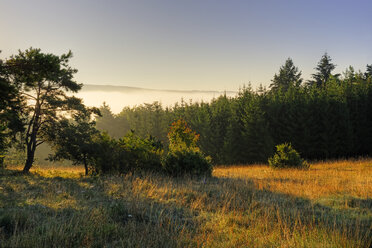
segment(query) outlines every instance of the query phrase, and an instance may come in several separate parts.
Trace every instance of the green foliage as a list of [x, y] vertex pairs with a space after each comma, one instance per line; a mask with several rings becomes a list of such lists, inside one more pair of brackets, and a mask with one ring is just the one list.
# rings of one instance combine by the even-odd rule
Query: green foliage
[[112, 138], [106, 133], [102, 133], [93, 140], [94, 144], [94, 154], [92, 154], [92, 165], [97, 173], [125, 173], [137, 171], [157, 171], [161, 170], [161, 158], [163, 151], [161, 143], [153, 137], [149, 137], [144, 139], [136, 135], [132, 131], [119, 140]]
[[118, 145], [120, 150], [120, 154], [119, 161], [120, 162], [119, 171], [123, 173], [130, 171], [159, 171], [161, 168], [161, 158], [163, 151], [162, 144], [158, 140], [151, 136], [147, 138], [143, 139], [138, 136], [133, 132], [129, 132], [126, 136], [118, 140]]
[[301, 158], [298, 152], [294, 149], [290, 143], [285, 143], [276, 146], [276, 152], [272, 158], [271, 156], [268, 160], [270, 166], [274, 168], [294, 168], [305, 169], [309, 168], [309, 164]]
[[[230, 98], [223, 95], [207, 103], [180, 102], [171, 107], [163, 108], [159, 102], [124, 108], [120, 114], [113, 114], [105, 103], [101, 108], [102, 116], [96, 119], [97, 130], [108, 132], [110, 136], [102, 134], [90, 134], [90, 126], [76, 121], [61, 123], [66, 116], [73, 116], [86, 109], [79, 99], [66, 95], [66, 91], [77, 91], [82, 86], [73, 81], [73, 76], [76, 70], [68, 66], [71, 53], [60, 56], [42, 53], [39, 49], [32, 48], [0, 62], [0, 90], [6, 94], [0, 94], [0, 156], [4, 156], [12, 137], [20, 130], [16, 126], [23, 121], [27, 121], [26, 130], [21, 140], [25, 140], [27, 153], [25, 171], [29, 170], [34, 160], [35, 149], [45, 141], [53, 142], [55, 138], [62, 144], [58, 157], [62, 158], [62, 147], [67, 147], [70, 143], [69, 159], [82, 162], [81, 151], [87, 146], [92, 159], [86, 157], [89, 164], [99, 171], [118, 171], [125, 172], [140, 169], [159, 168], [162, 149], [158, 149], [150, 135], [164, 144], [164, 150], [171, 153], [191, 151], [198, 152], [210, 157], [214, 164], [258, 163], [267, 161], [274, 151], [274, 145], [290, 141], [305, 159], [319, 159], [358, 156], [372, 156], [372, 88], [371, 65], [367, 65], [367, 69], [365, 73], [355, 71], [352, 67], [348, 68], [342, 77], [333, 73], [335, 66], [327, 54], [323, 55], [315, 70], [310, 85], [302, 85], [301, 73], [289, 57], [275, 76], [269, 91], [262, 87], [255, 91], [250, 86], [242, 88], [235, 97]], [[66, 133], [57, 137], [51, 138], [56, 126], [64, 124]], [[167, 133], [172, 122], [171, 132]], [[135, 130], [135, 135], [129, 132]]]
[[294, 64], [291, 58], [288, 58], [285, 63], [281, 68], [280, 68], [278, 76], [276, 73], [274, 76], [274, 80], [273, 78], [272, 83], [270, 86], [271, 90], [276, 91], [280, 90], [285, 91], [286, 91], [291, 87], [298, 87], [300, 86], [302, 82], [301, 73], [298, 68], [294, 66]]
[[266, 114], [267, 103], [265, 102], [266, 93], [259, 94], [255, 93], [250, 87], [247, 88], [243, 89], [235, 100], [233, 107], [235, 117], [232, 121], [231, 132], [231, 138], [228, 143], [229, 149], [229, 158], [230, 162], [235, 164], [242, 163], [259, 163], [266, 162], [267, 158], [272, 154], [272, 148], [274, 145], [270, 132]]
[[29, 48], [28, 50], [22, 51], [6, 60], [5, 63], [11, 84], [17, 88], [24, 104], [23, 111], [25, 115], [26, 123], [25, 121], [26, 131], [24, 137], [27, 155], [24, 172], [28, 172], [33, 165], [36, 148], [41, 144], [47, 140], [48, 129], [54, 126], [53, 124], [68, 114], [75, 113], [83, 110], [84, 106], [82, 100], [66, 94], [67, 91], [76, 92], [80, 90], [82, 85], [77, 83], [73, 80], [73, 76], [77, 71], [68, 65], [69, 61], [72, 56], [71, 50], [66, 54], [59, 56], [52, 54], [42, 53], [40, 49]]
[[[225, 120], [231, 120], [234, 116], [233, 109], [234, 105], [232, 104], [230, 99], [224, 95], [213, 100], [210, 104], [210, 108], [205, 110], [206, 113], [209, 109], [210, 117], [204, 117], [208, 122], [204, 121], [203, 125], [209, 125], [203, 129], [196, 129], [200, 134], [200, 142], [199, 142], [201, 150], [209, 154], [214, 154], [213, 159], [213, 163], [225, 163], [228, 161], [227, 150], [230, 148], [227, 146], [228, 142], [228, 138], [227, 134], [231, 126], [230, 122]], [[196, 113], [202, 111], [195, 111]]]
[[67, 159], [73, 161], [74, 164], [83, 164], [85, 168], [85, 174], [88, 175], [88, 166], [92, 164], [92, 157], [95, 152], [95, 147], [93, 141], [93, 137], [97, 135], [99, 132], [95, 127], [95, 121], [90, 121], [92, 113], [99, 114], [99, 110], [94, 108], [92, 109], [86, 109], [74, 115], [72, 120], [70, 119], [64, 118], [58, 122], [55, 122], [52, 128], [48, 130], [48, 141], [52, 144], [52, 148], [55, 153], [49, 157], [49, 160], [56, 161], [63, 159]]
[[371, 65], [367, 65], [366, 67], [365, 78], [367, 79], [372, 77], [372, 63]]
[[169, 150], [174, 151], [178, 151], [189, 150], [198, 151], [199, 149], [197, 146], [197, 142], [199, 138], [199, 135], [195, 132], [191, 130], [185, 120], [181, 119], [180, 119], [171, 124], [170, 130], [168, 134], [169, 142]]
[[152, 104], [145, 103], [134, 108], [126, 107], [118, 114], [114, 115], [106, 104], [104, 104], [100, 108], [103, 117], [97, 118], [97, 128], [102, 131], [106, 131], [111, 136], [115, 138], [120, 138], [132, 130], [134, 130], [139, 137], [144, 138], [148, 137], [150, 135], [156, 138], [162, 142], [167, 144], [167, 131], [169, 126], [173, 119], [167, 110], [162, 107], [161, 103], [157, 102], [150, 103]]
[[113, 114], [109, 106], [104, 102], [102, 106], [99, 108], [101, 115], [96, 118], [96, 128], [101, 131], [107, 132], [110, 136], [117, 139], [124, 136], [124, 135], [130, 131], [129, 126], [125, 118], [120, 118]]
[[[182, 102], [171, 108], [159, 109], [156, 103], [144, 106], [124, 109], [119, 115], [113, 116], [115, 129], [130, 130], [136, 130], [136, 134], [143, 138], [148, 134], [152, 134], [162, 141], [165, 146], [165, 150], [172, 149], [181, 149], [181, 147], [195, 146], [195, 135], [184, 130], [190, 128], [200, 135], [197, 139], [198, 147], [203, 154], [210, 156], [214, 164], [260, 163], [265, 162], [274, 152], [273, 145], [288, 142], [294, 145], [305, 159], [320, 159], [362, 156], [372, 156], [371, 144], [372, 140], [372, 91], [371, 76], [367, 80], [363, 74], [355, 72], [350, 68], [345, 74], [343, 79], [330, 75], [326, 84], [321, 87], [310, 87], [304, 84], [297, 87], [289, 87], [286, 91], [280, 90], [267, 90], [261, 87], [257, 92], [249, 86], [243, 87], [237, 96], [232, 98], [222, 96], [207, 103]], [[178, 127], [171, 140], [166, 141], [166, 131], [172, 122], [181, 119], [188, 123], [187, 127]], [[161, 131], [159, 135], [155, 135], [157, 129]], [[178, 148], [172, 146], [182, 146]], [[181, 140], [185, 138], [186, 142]]]
[[106, 132], [103, 132], [98, 135], [93, 137], [93, 146], [92, 163], [93, 171], [96, 173], [102, 173], [117, 172], [119, 167], [118, 163], [119, 151], [117, 141], [109, 136]]
[[163, 168], [165, 172], [173, 176], [178, 176], [187, 174], [188, 175], [200, 175], [211, 176], [212, 170], [212, 166], [210, 160], [203, 155], [200, 151], [190, 150], [178, 150], [174, 151], [170, 151], [166, 156], [163, 161]]
[[14, 141], [14, 137], [18, 132], [23, 131], [23, 126], [21, 114], [22, 114], [22, 99], [19, 93], [19, 90], [16, 85], [11, 82], [8, 68], [0, 58], [0, 167], [3, 167], [4, 158], [8, 148], [11, 146], [10, 141]]
[[333, 76], [332, 72], [336, 67], [336, 65], [331, 62], [332, 60], [329, 55], [326, 52], [321, 58], [321, 59], [318, 63], [317, 67], [315, 68], [317, 72], [314, 74], [312, 74], [313, 80], [309, 80], [309, 85], [314, 85], [318, 87], [323, 86], [325, 85], [331, 76], [337, 78], [341, 75], [339, 74], [334, 74]]
[[92, 164], [96, 173], [126, 173], [131, 172], [154, 171], [158, 172], [163, 171], [171, 175], [176, 176], [185, 174], [198, 175], [211, 175], [211, 165], [210, 160], [203, 155], [197, 145], [198, 135], [188, 127], [186, 121], [182, 120], [178, 120], [172, 124], [168, 135], [170, 144], [168, 153], [162, 160], [163, 150], [163, 146], [161, 142], [152, 136], [143, 139], [132, 131], [118, 140], [111, 137], [106, 133], [102, 133], [93, 139], [94, 152], [92, 155]]
[[170, 132], [168, 133], [169, 141], [169, 151], [163, 161], [163, 168], [165, 172], [173, 176], [178, 176], [186, 174], [193, 175], [203, 175], [210, 176], [212, 171], [212, 166], [210, 160], [204, 156], [197, 145], [197, 142], [200, 136], [195, 132], [191, 130], [185, 120], [180, 119], [171, 124]]

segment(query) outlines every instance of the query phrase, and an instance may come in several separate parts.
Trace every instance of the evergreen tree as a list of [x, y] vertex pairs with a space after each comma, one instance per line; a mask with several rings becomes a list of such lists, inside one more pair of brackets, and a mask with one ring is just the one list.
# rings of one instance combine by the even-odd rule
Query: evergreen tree
[[68, 65], [69, 60], [72, 56], [71, 51], [66, 54], [59, 56], [51, 54], [42, 53], [40, 49], [31, 48], [23, 52], [19, 50], [19, 54], [10, 57], [5, 63], [11, 79], [11, 83], [18, 88], [23, 99], [25, 107], [24, 109], [27, 119], [25, 137], [25, 141], [27, 157], [23, 171], [28, 173], [33, 164], [36, 148], [47, 140], [45, 135], [52, 124], [60, 120], [66, 113], [77, 111], [84, 109], [81, 99], [66, 94], [67, 91], [76, 92], [81, 89], [82, 85], [77, 83], [73, 80], [73, 76], [77, 71]]
[[271, 90], [276, 91], [280, 90], [285, 91], [286, 91], [291, 87], [298, 87], [300, 86], [302, 82], [301, 73], [297, 67], [295, 67], [293, 62], [291, 58], [288, 58], [283, 66], [280, 68], [279, 73], [274, 75], [274, 80], [273, 78], [272, 83], [270, 86]]
[[232, 116], [230, 100], [224, 95], [216, 99], [211, 102], [210, 107], [210, 131], [208, 136], [209, 144], [210, 149], [207, 154], [213, 157], [213, 162], [221, 164], [226, 162], [226, 145], [227, 139], [226, 134], [228, 130]]
[[15, 134], [23, 130], [23, 125], [21, 117], [22, 106], [21, 103], [21, 97], [18, 90], [15, 85], [10, 82], [9, 76], [7, 72], [7, 68], [4, 64], [2, 60], [0, 60], [0, 118], [0, 167], [2, 166], [5, 152], [9, 146], [9, 138], [14, 137]]
[[366, 79], [369, 79], [367, 78], [372, 77], [372, 64], [370, 65], [365, 66], [367, 67], [366, 70], [365, 75]]
[[321, 58], [321, 59], [318, 63], [317, 67], [315, 67], [316, 73], [312, 75], [313, 80], [309, 80], [309, 85], [314, 85], [318, 87], [323, 87], [331, 76], [337, 78], [341, 75], [339, 74], [332, 74], [332, 71], [335, 69], [336, 65], [331, 62], [332, 60], [329, 55], [326, 52]]
[[126, 133], [130, 131], [129, 125], [127, 120], [124, 116], [120, 115], [114, 115], [111, 110], [109, 106], [104, 102], [102, 106], [99, 109], [101, 115], [96, 118], [96, 126], [98, 130], [107, 132], [110, 136], [117, 139], [123, 137]]
[[259, 95], [248, 86], [243, 88], [239, 93], [238, 97], [235, 100], [233, 106], [233, 117], [227, 133], [226, 144], [227, 148], [226, 151], [227, 163], [249, 163], [264, 162], [271, 155], [274, 145], [269, 130], [269, 125], [265, 111], [265, 102], [266, 94]]

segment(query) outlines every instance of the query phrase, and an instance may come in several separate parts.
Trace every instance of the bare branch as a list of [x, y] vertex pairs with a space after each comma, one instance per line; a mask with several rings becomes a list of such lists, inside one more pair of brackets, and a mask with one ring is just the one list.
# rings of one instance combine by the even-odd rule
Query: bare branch
[[36, 141], [36, 146], [38, 146], [44, 143], [46, 141], [42, 140], [39, 140], [41, 141]]

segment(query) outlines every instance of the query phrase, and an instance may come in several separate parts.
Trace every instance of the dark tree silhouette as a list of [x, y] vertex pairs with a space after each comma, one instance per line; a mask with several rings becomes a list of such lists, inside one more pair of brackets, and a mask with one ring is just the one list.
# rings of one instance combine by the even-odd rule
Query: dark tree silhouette
[[85, 169], [85, 175], [88, 175], [88, 165], [92, 163], [92, 156], [95, 152], [94, 136], [98, 135], [99, 131], [95, 127], [95, 122], [91, 120], [91, 114], [100, 114], [97, 108], [93, 108], [91, 109], [87, 109], [74, 115], [72, 119], [63, 118], [63, 119], [53, 125], [53, 129], [50, 129], [48, 135], [49, 140], [55, 153], [49, 157], [49, 160], [56, 161], [63, 159], [71, 160], [75, 164], [83, 164]]
[[271, 90], [275, 91], [280, 90], [287, 91], [289, 87], [294, 87], [292, 86], [298, 87], [300, 86], [302, 82], [301, 73], [297, 67], [295, 67], [293, 62], [291, 58], [288, 58], [283, 66], [280, 68], [279, 73], [274, 75], [274, 80], [273, 78], [272, 83], [270, 86]]
[[22, 107], [20, 95], [15, 85], [11, 84], [7, 70], [7, 65], [6, 67], [1, 59], [0, 62], [0, 120], [0, 168], [3, 163], [4, 154], [9, 145], [9, 138], [13, 136], [20, 131], [23, 130], [23, 126], [21, 118]]
[[372, 77], [372, 63], [371, 65], [367, 65], [366, 68], [365, 76], [368, 80], [368, 77]]
[[42, 53], [40, 49], [31, 48], [25, 51], [21, 51], [16, 55], [12, 56], [5, 62], [12, 84], [17, 86], [24, 101], [27, 106], [24, 108], [27, 118], [25, 137], [25, 141], [27, 157], [23, 171], [28, 173], [33, 164], [36, 147], [46, 141], [45, 135], [51, 124], [57, 122], [68, 112], [81, 110], [83, 107], [81, 100], [72, 96], [68, 96], [65, 92], [69, 91], [76, 92], [81, 89], [82, 85], [77, 83], [73, 80], [73, 76], [77, 71], [68, 65], [69, 60], [72, 56], [71, 51], [66, 54], [59, 56], [52, 54]]
[[311, 85], [315, 85], [318, 87], [324, 86], [331, 76], [338, 78], [341, 74], [332, 74], [332, 71], [335, 69], [336, 65], [331, 62], [332, 60], [329, 55], [326, 52], [322, 57], [320, 61], [318, 63], [317, 67], [315, 67], [316, 73], [312, 75], [313, 80], [310, 80], [309, 83]]

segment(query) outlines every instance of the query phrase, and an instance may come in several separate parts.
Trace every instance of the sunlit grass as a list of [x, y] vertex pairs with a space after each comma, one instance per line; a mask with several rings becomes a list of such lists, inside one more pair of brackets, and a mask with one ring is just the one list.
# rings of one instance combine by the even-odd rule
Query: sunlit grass
[[236, 178], [251, 179], [254, 183], [256, 188], [261, 189], [265, 189], [301, 197], [305, 197], [311, 199], [317, 199], [322, 197], [338, 195], [346, 195], [363, 198], [372, 197], [372, 159], [362, 159], [360, 160], [343, 160], [331, 162], [319, 162], [311, 165], [310, 170], [306, 171], [291, 169], [274, 170], [264, 165], [253, 165], [248, 167], [244, 165], [238, 166], [225, 167], [221, 166], [214, 169], [214, 176], [219, 177]]
[[30, 175], [24, 175], [16, 172], [19, 167], [0, 172], [0, 246], [56, 247], [91, 247], [241, 247], [370, 247], [372, 240], [372, 181], [372, 159], [327, 162], [312, 164], [309, 170], [274, 170], [264, 165], [215, 167], [212, 178], [172, 178], [157, 174], [92, 177], [84, 177], [84, 169], [77, 167], [35, 167]]

